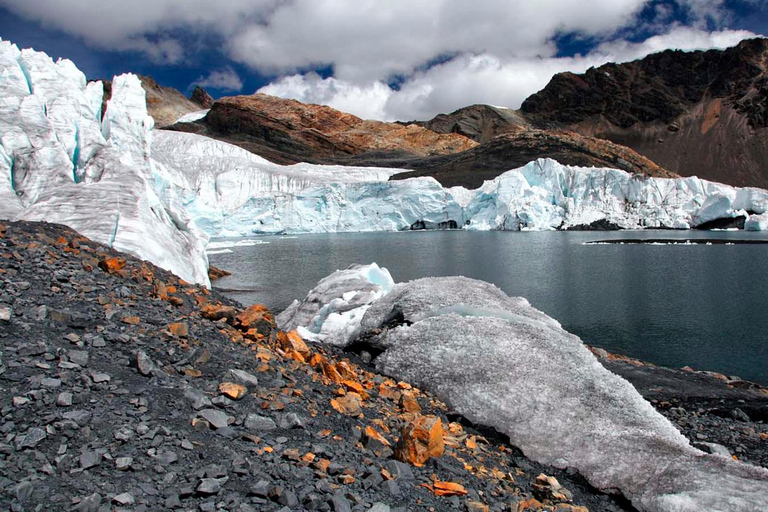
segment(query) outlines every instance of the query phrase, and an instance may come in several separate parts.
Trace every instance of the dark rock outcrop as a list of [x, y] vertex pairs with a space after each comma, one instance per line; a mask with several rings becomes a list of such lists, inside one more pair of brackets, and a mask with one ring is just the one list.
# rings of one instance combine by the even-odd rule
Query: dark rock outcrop
[[501, 107], [478, 104], [459, 109], [449, 114], [440, 114], [428, 121], [414, 121], [407, 124], [417, 124], [438, 133], [455, 133], [463, 135], [482, 144], [489, 141], [498, 135], [515, 131], [530, 126], [529, 121], [517, 111]]
[[190, 97], [190, 101], [199, 105], [201, 109], [209, 109], [213, 106], [214, 100], [206, 90], [199, 86], [195, 86], [195, 87]]
[[542, 128], [567, 128], [583, 134], [606, 139], [629, 147], [669, 170], [684, 176], [693, 175], [734, 185], [768, 187], [768, 39], [745, 40], [730, 49], [691, 52], [665, 51], [625, 64], [609, 64], [588, 70], [585, 74], [562, 73], [555, 76], [545, 89], [531, 96], [522, 104], [521, 111], [531, 122]]
[[629, 172], [661, 177], [674, 177], [674, 175], [629, 148], [600, 139], [562, 130], [541, 130], [526, 128], [500, 135], [472, 149], [458, 154], [415, 161], [410, 164], [416, 171], [394, 175], [391, 179], [396, 180], [419, 176], [433, 176], [445, 186], [460, 186], [474, 188], [506, 171], [519, 167], [539, 158], [548, 157], [567, 165], [605, 167], [622, 169]]

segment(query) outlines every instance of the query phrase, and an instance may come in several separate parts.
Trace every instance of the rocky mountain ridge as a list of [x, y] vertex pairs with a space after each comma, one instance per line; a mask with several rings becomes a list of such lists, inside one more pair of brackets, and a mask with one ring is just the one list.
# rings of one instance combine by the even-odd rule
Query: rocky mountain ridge
[[522, 105], [521, 112], [532, 124], [545, 128], [567, 128], [585, 135], [606, 139], [631, 148], [669, 170], [684, 176], [696, 175], [703, 178], [740, 186], [768, 187], [768, 39], [759, 38], [744, 41], [729, 49], [689, 52], [667, 50], [633, 62], [600, 66], [580, 75], [565, 73], [557, 74], [544, 89], [528, 98]]

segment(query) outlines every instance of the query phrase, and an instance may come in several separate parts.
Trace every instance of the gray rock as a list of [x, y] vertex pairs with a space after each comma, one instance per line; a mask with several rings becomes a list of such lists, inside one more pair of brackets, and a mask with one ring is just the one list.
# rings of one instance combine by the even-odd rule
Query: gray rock
[[134, 365], [138, 370], [140, 374], [146, 376], [150, 376], [155, 368], [154, 364], [150, 357], [143, 351], [140, 350], [135, 353], [134, 358]]
[[413, 472], [408, 464], [399, 461], [393, 460], [389, 460], [385, 465], [385, 467], [390, 474], [397, 479], [402, 480], [413, 480], [414, 478]]
[[111, 380], [111, 376], [105, 373], [99, 372], [95, 372], [91, 373], [91, 378], [95, 383], [99, 383], [108, 382]]
[[70, 350], [67, 354], [70, 361], [83, 367], [88, 365], [89, 358], [89, 354], [87, 351], [75, 350]]
[[247, 414], [244, 424], [245, 428], [249, 430], [256, 431], [267, 431], [276, 429], [277, 427], [276, 423], [271, 418], [259, 415], [254, 413]]
[[73, 394], [70, 392], [61, 392], [57, 397], [57, 405], [61, 407], [70, 407], [73, 403]]
[[131, 493], [125, 492], [114, 497], [112, 500], [113, 503], [123, 506], [127, 506], [135, 504], [135, 498]]
[[731, 411], [731, 413], [732, 417], [737, 420], [745, 422], [750, 422], [751, 420], [749, 416], [742, 410], [740, 408], [736, 408]]
[[242, 370], [236, 369], [230, 369], [225, 375], [224, 381], [232, 382], [248, 386], [258, 386], [258, 381], [257, 377], [249, 373]]
[[17, 440], [16, 445], [16, 450], [22, 450], [26, 448], [34, 448], [44, 440], [47, 436], [46, 431], [40, 428], [34, 427], [28, 430], [24, 436]]
[[341, 491], [337, 491], [332, 498], [332, 502], [335, 512], [352, 512], [351, 506], [349, 502], [346, 498]]
[[262, 498], [267, 498], [269, 491], [270, 487], [270, 483], [265, 480], [261, 480], [249, 488], [248, 494]]
[[279, 424], [280, 428], [288, 429], [295, 428], [306, 428], [304, 421], [298, 414], [293, 412], [288, 413], [284, 414], [280, 417]]
[[12, 313], [12, 309], [9, 307], [0, 307], [0, 321], [7, 322], [9, 322], [11, 318]]
[[133, 463], [133, 457], [118, 457], [115, 461], [116, 468], [120, 471], [126, 471], [130, 469]]
[[67, 411], [62, 414], [63, 418], [70, 420], [75, 422], [78, 426], [83, 427], [89, 423], [92, 417], [92, 413], [88, 411], [84, 410], [73, 410], [71, 411]]
[[62, 383], [63, 382], [59, 379], [46, 377], [46, 378], [41, 379], [41, 384], [45, 387], [49, 387], [53, 388], [60, 387]]
[[83, 512], [98, 512], [102, 501], [102, 497], [98, 493], [94, 493], [82, 499], [78, 504], [73, 507], [72, 511]]
[[96, 451], [89, 451], [84, 453], [80, 457], [80, 464], [83, 469], [88, 469], [100, 465], [102, 460], [102, 454]]
[[390, 512], [390, 509], [391, 510], [389, 506], [385, 504], [380, 502], [375, 502], [369, 510], [368, 512]]
[[200, 493], [209, 495], [218, 494], [221, 489], [221, 484], [220, 479], [212, 478], [202, 478], [196, 490]]
[[214, 428], [219, 429], [227, 427], [229, 424], [229, 420], [232, 418], [222, 411], [217, 410], [213, 409], [205, 409], [200, 411], [199, 415], [208, 421]]
[[174, 463], [178, 461], [178, 456], [175, 452], [171, 451], [164, 451], [159, 453], [156, 457], [157, 461], [164, 465], [168, 465]]

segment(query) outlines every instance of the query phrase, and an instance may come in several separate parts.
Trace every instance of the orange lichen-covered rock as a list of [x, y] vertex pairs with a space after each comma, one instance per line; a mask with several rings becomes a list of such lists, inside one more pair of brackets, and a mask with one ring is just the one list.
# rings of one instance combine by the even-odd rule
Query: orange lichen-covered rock
[[214, 321], [222, 320], [222, 318], [226, 319], [228, 323], [234, 323], [235, 313], [235, 309], [230, 306], [226, 306], [219, 304], [206, 304], [201, 309], [201, 313], [203, 318]]
[[444, 452], [443, 429], [441, 419], [435, 416], [419, 416], [405, 426], [395, 447], [395, 456], [398, 460], [418, 466], [423, 465], [429, 458], [442, 456]]
[[124, 268], [126, 264], [126, 260], [124, 258], [116, 257], [108, 257], [104, 256], [99, 262], [99, 268], [106, 272], [111, 274], [115, 274]]
[[372, 439], [385, 446], [391, 446], [391, 444], [384, 436], [371, 426], [366, 426], [364, 432], [365, 436], [370, 439]]
[[330, 403], [333, 408], [338, 412], [350, 416], [357, 416], [362, 413], [362, 402], [361, 398], [358, 394], [350, 392], [346, 395], [337, 399], [332, 399]]
[[173, 336], [180, 337], [188, 337], [188, 326], [186, 323], [178, 322], [177, 323], [173, 323], [168, 326], [168, 329]]
[[259, 324], [265, 323], [274, 328], [274, 317], [267, 307], [261, 304], [256, 304], [249, 307], [235, 317], [242, 328], [247, 329], [252, 328], [250, 327], [258, 328]]
[[408, 392], [404, 392], [401, 396], [399, 401], [399, 405], [401, 409], [407, 412], [413, 413], [417, 413], [421, 412], [421, 408], [418, 402], [415, 398], [412, 393]]
[[122, 322], [129, 325], [138, 325], [140, 322], [140, 318], [137, 316], [129, 316], [122, 318]]
[[369, 396], [362, 385], [358, 382], [353, 380], [344, 379], [341, 383], [344, 388], [350, 391], [352, 391], [360, 395], [362, 399], [366, 400]]
[[306, 344], [297, 332], [294, 330], [289, 332], [279, 331], [277, 335], [278, 342], [283, 349], [287, 351], [291, 350], [297, 352], [306, 358], [310, 354], [310, 350]]
[[452, 482], [440, 481], [436, 481], [431, 484], [420, 484], [429, 489], [437, 496], [464, 496], [469, 492], [460, 484]]
[[230, 382], [222, 382], [219, 386], [219, 391], [226, 396], [234, 400], [238, 400], [244, 396], [247, 392], [247, 388], [243, 385]]

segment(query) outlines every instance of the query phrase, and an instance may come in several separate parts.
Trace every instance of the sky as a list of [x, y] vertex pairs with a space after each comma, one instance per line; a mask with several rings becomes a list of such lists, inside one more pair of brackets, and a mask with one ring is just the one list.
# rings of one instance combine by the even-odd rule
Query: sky
[[478, 102], [517, 109], [525, 98], [543, 88], [555, 73], [565, 71], [582, 72], [605, 63], [629, 61], [666, 49], [694, 50], [734, 46], [741, 40], [768, 33], [768, 0], [216, 0], [0, 0], [0, 37], [24, 48], [32, 47], [55, 58], [69, 58], [90, 78], [107, 78], [126, 72], [148, 75], [187, 94], [198, 84], [217, 97], [258, 92], [323, 104], [372, 120], [422, 120]]

